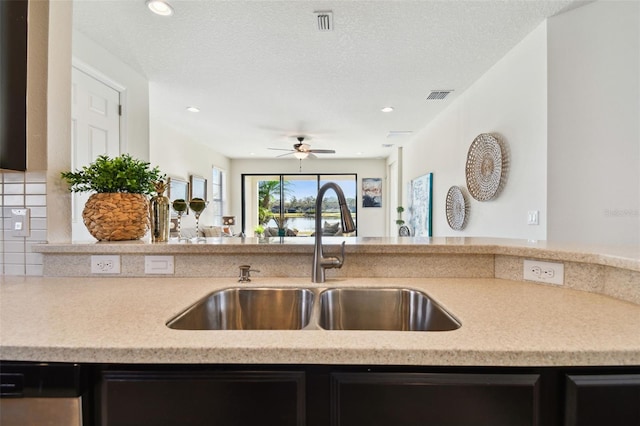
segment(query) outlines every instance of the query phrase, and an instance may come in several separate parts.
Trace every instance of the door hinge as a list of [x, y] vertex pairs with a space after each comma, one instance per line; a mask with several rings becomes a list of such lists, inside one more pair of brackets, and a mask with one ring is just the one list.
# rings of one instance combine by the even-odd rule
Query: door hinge
[[118, 105], [118, 115], [121, 116], [122, 116], [122, 105]]

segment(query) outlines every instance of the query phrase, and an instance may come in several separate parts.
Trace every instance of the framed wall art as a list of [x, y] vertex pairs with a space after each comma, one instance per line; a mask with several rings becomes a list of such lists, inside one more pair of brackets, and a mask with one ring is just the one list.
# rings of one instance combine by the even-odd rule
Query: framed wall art
[[411, 199], [411, 217], [410, 222], [411, 226], [414, 231], [414, 236], [421, 236], [432, 237], [432, 197], [433, 173], [429, 173], [411, 181], [410, 195]]
[[190, 195], [189, 199], [200, 198], [206, 201], [207, 199], [207, 179], [196, 175], [190, 175]]
[[362, 187], [363, 207], [382, 207], [382, 178], [362, 178]]
[[[189, 189], [189, 182], [183, 179], [175, 177], [168, 177], [168, 192], [167, 196], [172, 204], [174, 200], [181, 199], [185, 200], [188, 204], [190, 194]], [[177, 214], [172, 207], [171, 212], [172, 217], [177, 217]], [[188, 214], [188, 209], [183, 213], [184, 214]]]

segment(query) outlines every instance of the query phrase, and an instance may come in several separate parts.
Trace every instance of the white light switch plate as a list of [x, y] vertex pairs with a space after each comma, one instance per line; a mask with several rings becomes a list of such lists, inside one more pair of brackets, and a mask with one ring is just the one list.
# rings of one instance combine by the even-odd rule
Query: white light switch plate
[[524, 260], [524, 265], [523, 278], [526, 280], [547, 283], [561, 285], [564, 283], [564, 263], [547, 262], [532, 260]]
[[174, 274], [174, 256], [145, 256], [145, 274]]

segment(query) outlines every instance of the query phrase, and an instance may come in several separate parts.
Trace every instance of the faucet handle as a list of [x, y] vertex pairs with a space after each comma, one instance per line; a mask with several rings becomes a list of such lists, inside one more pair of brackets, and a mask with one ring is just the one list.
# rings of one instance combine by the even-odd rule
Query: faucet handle
[[238, 282], [250, 282], [250, 272], [261, 272], [258, 270], [251, 269], [251, 265], [240, 265], [239, 267], [240, 273]]
[[340, 268], [343, 266], [345, 257], [345, 246], [346, 242], [344, 240], [341, 245], [341, 256], [342, 257], [338, 258], [339, 262], [339, 264], [335, 267]]

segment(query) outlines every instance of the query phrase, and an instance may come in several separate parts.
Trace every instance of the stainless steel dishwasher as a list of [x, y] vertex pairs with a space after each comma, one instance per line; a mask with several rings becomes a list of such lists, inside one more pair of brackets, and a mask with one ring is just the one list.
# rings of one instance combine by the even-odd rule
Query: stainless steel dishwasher
[[0, 425], [5, 426], [75, 426], [82, 425], [82, 411], [80, 366], [76, 364], [4, 362], [0, 362]]

